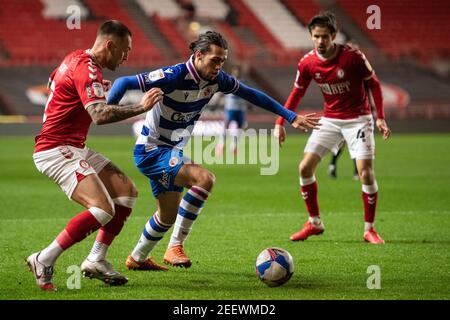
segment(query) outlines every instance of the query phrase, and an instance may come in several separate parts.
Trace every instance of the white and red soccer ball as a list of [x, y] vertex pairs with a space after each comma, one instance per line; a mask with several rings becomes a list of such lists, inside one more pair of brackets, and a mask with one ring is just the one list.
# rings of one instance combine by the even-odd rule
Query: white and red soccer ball
[[291, 277], [294, 271], [293, 259], [290, 253], [286, 250], [281, 248], [274, 247], [270, 247], [263, 250], [258, 256], [256, 262], [256, 273], [261, 281], [267, 285], [272, 287], [279, 286], [287, 282]]

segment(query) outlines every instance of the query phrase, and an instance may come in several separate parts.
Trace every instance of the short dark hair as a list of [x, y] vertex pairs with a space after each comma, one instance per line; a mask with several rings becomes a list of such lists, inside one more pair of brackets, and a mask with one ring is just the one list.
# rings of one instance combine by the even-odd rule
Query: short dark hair
[[116, 36], [120, 38], [123, 38], [127, 36], [132, 36], [131, 31], [121, 22], [117, 20], [108, 20], [103, 23], [99, 28], [97, 32], [97, 36], [107, 36], [111, 35]]
[[312, 31], [316, 26], [328, 28], [331, 33], [331, 34], [335, 34], [337, 31], [337, 25], [335, 16], [332, 12], [326, 11], [324, 11], [313, 17], [310, 21], [308, 25], [308, 29], [311, 34], [313, 32]]
[[206, 33], [200, 34], [197, 40], [190, 43], [189, 47], [190, 49], [193, 53], [197, 51], [199, 51], [204, 54], [210, 50], [210, 45], [216, 45], [224, 49], [228, 49], [228, 45], [227, 41], [223, 38], [221, 34], [215, 31], [207, 31]]

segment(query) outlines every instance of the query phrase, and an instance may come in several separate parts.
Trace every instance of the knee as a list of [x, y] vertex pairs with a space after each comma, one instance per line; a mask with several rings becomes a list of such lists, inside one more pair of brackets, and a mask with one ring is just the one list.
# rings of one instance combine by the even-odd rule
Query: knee
[[361, 182], [366, 185], [372, 185], [374, 182], [374, 174], [372, 169], [370, 168], [362, 168], [364, 169], [360, 170], [359, 174]]
[[214, 174], [206, 170], [205, 170], [198, 177], [196, 185], [197, 185], [210, 192], [212, 189], [215, 183], [215, 179], [216, 179]]
[[115, 214], [115, 209], [113, 200], [109, 197], [105, 197], [104, 199], [99, 199], [89, 204], [88, 205], [89, 208], [94, 207], [99, 209], [103, 211], [110, 216], [111, 216], [111, 219]]
[[304, 161], [302, 161], [299, 165], [299, 173], [301, 177], [305, 178], [309, 178], [313, 176], [314, 174], [314, 172], [313, 167], [306, 162]]

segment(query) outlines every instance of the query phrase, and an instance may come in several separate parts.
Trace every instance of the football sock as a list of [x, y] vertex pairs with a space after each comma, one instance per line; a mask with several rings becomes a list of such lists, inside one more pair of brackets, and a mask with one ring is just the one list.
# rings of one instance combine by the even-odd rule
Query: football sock
[[60, 254], [74, 244], [82, 240], [105, 224], [111, 220], [112, 216], [100, 208], [92, 207], [90, 209], [82, 212], [77, 215], [69, 221], [66, 227], [48, 247], [41, 251], [38, 260], [46, 265], [53, 265]]
[[58, 240], [54, 240], [49, 246], [42, 250], [38, 257], [38, 261], [42, 263], [47, 266], [50, 266], [54, 264], [56, 260], [64, 250], [62, 248], [57, 241]]
[[375, 215], [377, 202], [378, 187], [375, 181], [373, 185], [362, 185], [362, 196], [364, 207], [364, 215], [365, 227], [365, 231], [369, 230], [373, 225], [375, 219]]
[[131, 254], [131, 255], [135, 261], [140, 262], [145, 261], [151, 251], [163, 237], [166, 232], [170, 229], [171, 225], [167, 224], [161, 222], [159, 216], [158, 211], [156, 211], [146, 224], [138, 242], [135, 247]]
[[114, 239], [121, 231], [126, 221], [130, 215], [134, 204], [137, 198], [131, 197], [121, 197], [113, 199], [115, 205], [115, 214], [111, 221], [104, 226], [100, 228], [95, 242], [87, 259], [90, 261], [100, 261], [106, 258], [107, 251], [109, 247]]
[[318, 189], [316, 180], [314, 175], [313, 177], [307, 178], [300, 178], [301, 193], [306, 205], [306, 208], [310, 217], [319, 217], [319, 207], [317, 193], [318, 195]]
[[200, 187], [196, 186], [192, 186], [185, 195], [181, 201], [176, 221], [175, 220], [174, 228], [168, 247], [171, 247], [178, 244], [182, 244], [186, 239], [190, 232], [193, 224], [201, 211], [205, 201], [206, 201], [210, 193], [204, 189]]

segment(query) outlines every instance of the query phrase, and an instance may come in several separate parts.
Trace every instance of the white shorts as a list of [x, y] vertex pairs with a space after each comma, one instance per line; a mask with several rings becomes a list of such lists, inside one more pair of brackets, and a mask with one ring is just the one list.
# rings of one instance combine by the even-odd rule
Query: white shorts
[[361, 116], [356, 119], [344, 120], [328, 118], [322, 117], [320, 121], [321, 125], [319, 130], [314, 130], [309, 138], [304, 150], [305, 152], [318, 154], [322, 158], [330, 151], [336, 154], [341, 143], [345, 141], [348, 147], [349, 152], [352, 159], [374, 159], [375, 155], [374, 124], [373, 117], [370, 115]]
[[60, 186], [60, 187], [70, 199], [79, 181], [85, 176], [92, 174], [97, 174], [111, 161], [100, 154], [86, 147], [82, 149], [71, 146], [59, 146], [59, 147], [39, 152], [33, 153], [33, 158], [38, 171], [47, 176]]

